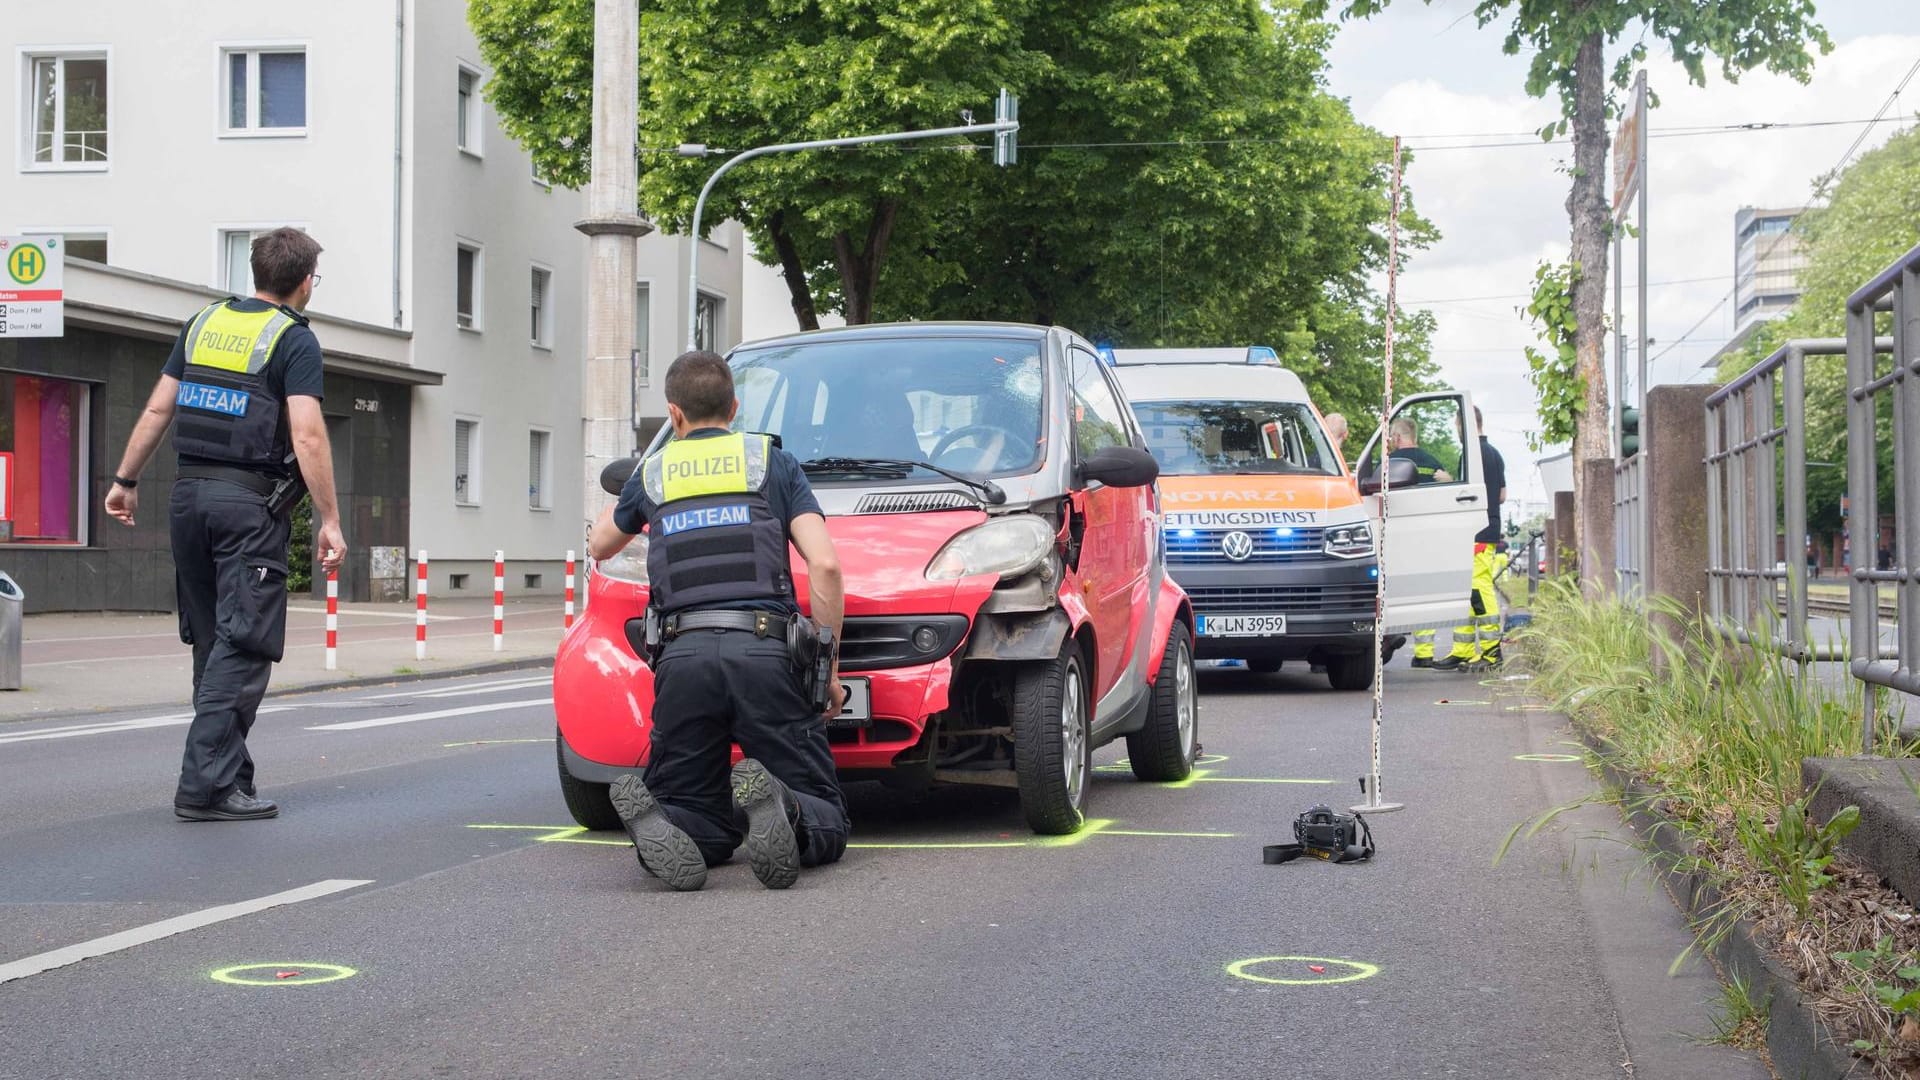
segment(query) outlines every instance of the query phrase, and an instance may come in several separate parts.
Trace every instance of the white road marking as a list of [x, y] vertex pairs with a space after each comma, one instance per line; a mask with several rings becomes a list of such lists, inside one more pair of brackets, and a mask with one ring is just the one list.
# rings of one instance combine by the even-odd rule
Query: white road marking
[[246, 901], [205, 909], [0, 965], [0, 984], [108, 954], [275, 907], [309, 900], [370, 884], [373, 880], [328, 879], [299, 888]]
[[[410, 607], [404, 613], [395, 611], [353, 611], [343, 610], [338, 613], [342, 620], [358, 617], [402, 619], [410, 623], [416, 621], [417, 615], [416, 611]], [[290, 612], [313, 614], [325, 614], [326, 610], [322, 605], [290, 605], [286, 608]], [[429, 614], [428, 622], [441, 622], [462, 621], [475, 617], [451, 615], [439, 615]]]
[[[179, 725], [183, 726], [191, 722], [193, 714], [189, 712], [168, 715], [38, 729], [30, 731], [0, 733], [0, 744], [41, 741]], [[266, 705], [259, 708], [257, 716], [294, 710], [294, 705]]]
[[550, 695], [537, 698], [506, 702], [498, 702], [417, 713], [397, 715], [306, 727], [311, 731], [350, 731], [430, 720], [503, 711], [552, 704]]
[[481, 683], [474, 683], [453, 687], [418, 687], [406, 690], [364, 696], [354, 700], [367, 702], [399, 698], [447, 697], [500, 692], [550, 684], [551, 675], [543, 675], [535, 677], [524, 676]]

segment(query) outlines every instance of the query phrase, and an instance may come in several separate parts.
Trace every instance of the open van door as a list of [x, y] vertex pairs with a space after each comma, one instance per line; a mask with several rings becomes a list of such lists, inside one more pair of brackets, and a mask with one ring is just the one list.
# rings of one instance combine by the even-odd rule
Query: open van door
[[1413, 475], [1390, 477], [1385, 520], [1386, 631], [1392, 633], [1464, 623], [1470, 614], [1474, 537], [1488, 522], [1487, 495], [1471, 398], [1466, 392], [1446, 392], [1413, 395], [1397, 403], [1386, 431], [1376, 431], [1361, 454], [1356, 471], [1377, 531], [1381, 514], [1379, 487], [1382, 442], [1390, 442], [1394, 472]]

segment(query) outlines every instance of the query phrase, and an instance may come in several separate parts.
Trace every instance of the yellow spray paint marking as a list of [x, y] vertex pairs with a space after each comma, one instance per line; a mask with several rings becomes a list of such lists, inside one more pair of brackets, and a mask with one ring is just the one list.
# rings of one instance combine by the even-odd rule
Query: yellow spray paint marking
[[[1240, 960], [1226, 965], [1228, 975], [1254, 982], [1278, 985], [1299, 986], [1329, 985], [1353, 982], [1369, 978], [1379, 973], [1379, 965], [1341, 959], [1300, 956], [1267, 956]], [[1340, 975], [1311, 974], [1305, 978], [1291, 978], [1256, 974], [1251, 971], [1256, 965], [1289, 963], [1301, 965], [1332, 966], [1350, 969], [1349, 973]]]
[[[1193, 764], [1198, 767], [1220, 764], [1230, 760], [1228, 755], [1203, 753], [1196, 757]], [[1122, 757], [1112, 764], [1096, 766], [1094, 771], [1109, 772], [1131, 772], [1130, 758]]]
[[[847, 845], [850, 849], [875, 850], [948, 850], [1010, 848], [1053, 848], [1074, 846], [1093, 836], [1181, 838], [1235, 838], [1235, 833], [1115, 829], [1113, 819], [1089, 819], [1078, 832], [1069, 835], [986, 841], [894, 841], [854, 842]], [[530, 839], [543, 843], [563, 843], [631, 847], [631, 840], [598, 838], [585, 835], [590, 831], [579, 826], [514, 825], [507, 824], [468, 824], [469, 829], [539, 832], [543, 834]]]
[[461, 747], [503, 744], [550, 743], [551, 739], [541, 738], [529, 738], [525, 739], [488, 739], [443, 743], [443, 748], [456, 748]]
[[846, 845], [850, 849], [879, 850], [918, 850], [1012, 848], [1029, 846], [1025, 841], [1008, 840], [987, 842], [893, 842], [850, 843]]
[[1512, 712], [1552, 712], [1554, 707], [1542, 704], [1529, 703], [1528, 704], [1512, 705], [1505, 706], [1505, 710]]
[[468, 828], [486, 830], [540, 831], [546, 835], [531, 837], [535, 842], [550, 843], [570, 843], [613, 846], [631, 846], [631, 841], [624, 839], [602, 839], [585, 836], [590, 831], [581, 826], [512, 825], [508, 824], [469, 824]]
[[[231, 985], [248, 986], [305, 986], [340, 981], [358, 975], [357, 969], [341, 965], [320, 963], [258, 963], [230, 966], [213, 971], [209, 974], [213, 980]], [[279, 972], [298, 972], [293, 976], [280, 979]]]
[[1565, 763], [1582, 761], [1581, 757], [1576, 755], [1553, 753], [1528, 753], [1514, 756], [1514, 760], [1532, 762]]
[[1487, 700], [1467, 699], [1443, 699], [1435, 700], [1434, 705], [1462, 705], [1483, 706], [1492, 704], [1492, 702]]

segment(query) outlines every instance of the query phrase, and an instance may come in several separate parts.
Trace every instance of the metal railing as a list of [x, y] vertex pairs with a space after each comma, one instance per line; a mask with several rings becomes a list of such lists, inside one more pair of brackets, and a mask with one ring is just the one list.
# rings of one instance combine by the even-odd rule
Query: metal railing
[[1648, 531], [1646, 517], [1645, 482], [1646, 453], [1641, 452], [1616, 463], [1614, 475], [1614, 546], [1616, 582], [1620, 596], [1631, 599], [1645, 596]]
[[[1871, 535], [1854, 535], [1849, 597], [1852, 674], [1865, 684], [1864, 750], [1872, 754], [1876, 737], [1879, 687], [1920, 695], [1920, 257], [1920, 255], [1918, 245], [1849, 297], [1846, 306], [1849, 514], [1855, 534], [1863, 522]], [[1890, 405], [1894, 475], [1894, 523], [1893, 568], [1880, 571], [1875, 560], [1879, 529], [1879, 409], [1884, 398]], [[1889, 656], [1880, 646], [1879, 584], [1894, 586], [1897, 613], [1896, 644]], [[1892, 335], [1883, 349], [1875, 327], [1876, 312], [1891, 311]], [[1879, 356], [1891, 354], [1888, 371], [1880, 371]]]
[[[1809, 621], [1806, 563], [1790, 550], [1783, 562], [1777, 550], [1780, 537], [1801, 537], [1807, 534], [1805, 370], [1807, 356], [1843, 356], [1848, 350], [1845, 339], [1795, 339], [1706, 398], [1706, 457], [1708, 492], [1708, 623], [1722, 637], [1777, 653], [1795, 662], [1803, 679], [1811, 661], [1843, 660], [1849, 654], [1836, 643], [1814, 644]], [[1778, 596], [1785, 585], [1784, 611]]]

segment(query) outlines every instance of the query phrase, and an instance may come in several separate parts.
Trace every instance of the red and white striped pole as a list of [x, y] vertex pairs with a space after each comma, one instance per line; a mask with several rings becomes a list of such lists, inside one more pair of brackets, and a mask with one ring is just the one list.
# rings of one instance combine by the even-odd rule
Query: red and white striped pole
[[416, 602], [416, 660], [426, 659], [427, 639], [428, 571], [428, 552], [424, 549], [419, 549], [417, 557]]
[[496, 551], [494, 563], [493, 620], [493, 651], [498, 652], [503, 651], [504, 585], [504, 551]]
[[571, 629], [575, 616], [575, 582], [576, 568], [575, 551], [569, 550], [566, 555], [564, 617], [563, 628]]
[[338, 597], [338, 570], [328, 571], [326, 591], [325, 655], [325, 670], [331, 671], [337, 669]]

